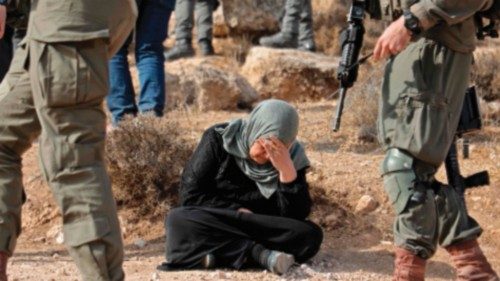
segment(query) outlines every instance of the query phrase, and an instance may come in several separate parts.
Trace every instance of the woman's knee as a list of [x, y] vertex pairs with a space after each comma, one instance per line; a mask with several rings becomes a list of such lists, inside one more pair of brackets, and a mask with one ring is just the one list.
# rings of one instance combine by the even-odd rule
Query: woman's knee
[[298, 262], [304, 262], [311, 258], [318, 253], [323, 240], [323, 232], [321, 228], [317, 225], [311, 222], [307, 221], [303, 225], [298, 232], [298, 241], [302, 241], [302, 246], [299, 250], [295, 257]]

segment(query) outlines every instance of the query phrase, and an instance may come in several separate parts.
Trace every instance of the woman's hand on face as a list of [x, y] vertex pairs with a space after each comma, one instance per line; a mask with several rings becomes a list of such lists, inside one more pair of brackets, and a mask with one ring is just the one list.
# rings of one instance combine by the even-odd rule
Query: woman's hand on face
[[271, 137], [270, 139], [263, 140], [262, 143], [269, 157], [269, 160], [272, 164], [278, 171], [280, 175], [280, 181], [284, 183], [291, 182], [295, 180], [297, 176], [295, 168], [289, 152], [289, 148], [285, 146], [282, 142], [275, 137]]
[[252, 211], [246, 208], [240, 208], [236, 211], [243, 213], [254, 213]]

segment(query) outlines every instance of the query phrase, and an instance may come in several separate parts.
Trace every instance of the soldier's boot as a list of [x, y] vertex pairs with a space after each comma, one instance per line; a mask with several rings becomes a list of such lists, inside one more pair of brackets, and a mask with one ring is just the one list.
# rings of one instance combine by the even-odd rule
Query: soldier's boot
[[0, 281], [7, 281], [7, 273], [6, 275], [7, 269], [7, 264], [9, 256], [4, 252], [0, 252]]
[[492, 268], [483, 253], [476, 239], [474, 239], [446, 247], [447, 252], [450, 254], [457, 272], [457, 281], [500, 281], [499, 277]]
[[198, 42], [199, 49], [203, 57], [204, 56], [211, 56], [215, 54], [214, 49], [212, 45], [212, 43], [210, 39], [203, 39]]
[[316, 45], [313, 39], [309, 39], [307, 40], [301, 40], [298, 44], [298, 49], [304, 51], [315, 52], [316, 50]]
[[423, 281], [425, 276], [426, 260], [421, 258], [420, 257], [405, 249], [401, 248], [396, 248], [395, 253], [395, 265], [393, 277], [393, 281]]
[[173, 61], [182, 58], [189, 57], [193, 57], [195, 53], [193, 48], [191, 39], [180, 39], [178, 40], [177, 40], [173, 48], [165, 53], [165, 59], [168, 61]]
[[283, 32], [283, 31], [270, 36], [266, 36], [259, 39], [259, 44], [262, 46], [274, 48], [297, 48], [298, 44], [298, 34], [295, 33]]

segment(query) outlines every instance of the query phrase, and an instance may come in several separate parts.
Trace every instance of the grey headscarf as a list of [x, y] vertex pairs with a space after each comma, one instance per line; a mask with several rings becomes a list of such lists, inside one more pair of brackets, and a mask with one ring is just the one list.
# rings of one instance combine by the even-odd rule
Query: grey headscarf
[[261, 102], [253, 111], [247, 119], [237, 119], [230, 122], [226, 128], [217, 130], [222, 136], [224, 149], [230, 154], [234, 156], [237, 164], [244, 174], [255, 181], [262, 195], [267, 198], [271, 197], [279, 185], [279, 172], [269, 163], [262, 165], [257, 164], [249, 159], [249, 152], [250, 148], [256, 140], [262, 137], [269, 137], [274, 136], [284, 143], [292, 145], [289, 151], [296, 170], [302, 169], [310, 165], [310, 163], [301, 144], [296, 141], [298, 130], [299, 119], [297, 111], [289, 103], [279, 100], [272, 99]]

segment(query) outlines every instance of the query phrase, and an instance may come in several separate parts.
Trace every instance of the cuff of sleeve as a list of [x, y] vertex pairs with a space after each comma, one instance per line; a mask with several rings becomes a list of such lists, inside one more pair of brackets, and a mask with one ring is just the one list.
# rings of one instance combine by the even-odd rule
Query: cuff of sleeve
[[3, 6], [7, 6], [9, 4], [9, 0], [0, 0], [0, 5]]
[[423, 31], [427, 30], [434, 26], [437, 22], [432, 16], [426, 9], [423, 5], [423, 2], [418, 2], [410, 7], [410, 11], [419, 19], [421, 27]]

